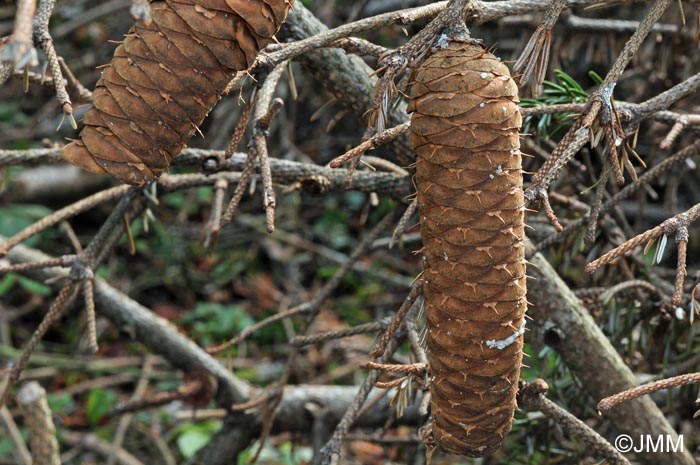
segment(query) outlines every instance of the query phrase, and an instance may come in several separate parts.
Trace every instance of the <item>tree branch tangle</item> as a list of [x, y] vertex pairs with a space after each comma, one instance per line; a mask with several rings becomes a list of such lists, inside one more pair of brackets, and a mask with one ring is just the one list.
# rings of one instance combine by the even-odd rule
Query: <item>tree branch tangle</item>
[[497, 450], [511, 426], [522, 357], [525, 307], [524, 211], [519, 134], [522, 119], [519, 110], [517, 88], [506, 66], [475, 40], [448, 38], [443, 34], [430, 54], [415, 72], [409, 108], [413, 112], [410, 137], [417, 153], [416, 181], [424, 247], [424, 288], [428, 325], [429, 363], [431, 378], [433, 438], [445, 452], [474, 456], [488, 455]]
[[252, 64], [258, 51], [270, 41], [287, 15], [292, 0], [167, 0], [151, 2], [152, 21], [148, 24], [137, 23], [116, 50], [111, 63], [106, 66], [94, 94], [94, 106], [82, 118], [85, 125], [78, 140], [64, 147], [64, 159], [93, 173], [108, 173], [129, 184], [141, 185], [158, 176], [195, 133], [205, 117], [217, 101], [236, 72], [246, 69]]

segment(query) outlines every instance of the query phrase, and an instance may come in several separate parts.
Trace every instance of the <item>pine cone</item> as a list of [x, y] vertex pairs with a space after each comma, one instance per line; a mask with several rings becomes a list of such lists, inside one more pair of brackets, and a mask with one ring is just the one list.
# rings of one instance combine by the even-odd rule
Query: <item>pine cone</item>
[[250, 66], [259, 50], [269, 43], [286, 16], [293, 0], [157, 0], [151, 2], [152, 20], [148, 25], [136, 24], [117, 48], [110, 64], [105, 67], [93, 96], [93, 107], [85, 113], [80, 139], [65, 146], [63, 155], [66, 160], [89, 171], [101, 174], [108, 173], [128, 184], [142, 185], [160, 175], [195, 132], [237, 71], [245, 70]]
[[524, 248], [524, 210], [519, 133], [522, 120], [518, 105], [518, 90], [507, 67], [475, 41], [454, 39], [442, 48], [434, 49], [414, 73], [409, 111], [413, 111], [411, 123], [411, 140], [417, 154], [416, 177], [424, 260], [424, 289], [428, 329], [429, 366], [431, 381], [433, 437], [441, 449], [450, 453], [473, 456], [490, 455], [499, 448], [512, 423], [522, 356], [526, 286]]

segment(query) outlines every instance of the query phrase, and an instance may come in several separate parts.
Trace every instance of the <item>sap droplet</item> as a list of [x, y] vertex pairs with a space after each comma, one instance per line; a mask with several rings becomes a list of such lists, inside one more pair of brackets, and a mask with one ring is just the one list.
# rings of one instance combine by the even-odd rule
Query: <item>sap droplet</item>
[[618, 147], [622, 144], [623, 140], [622, 138], [618, 137], [616, 137], [615, 142], [615, 146]]
[[483, 108], [485, 106], [485, 102], [481, 102], [479, 105], [479, 107]]
[[486, 79], [488, 76], [489, 75], [485, 72], [482, 72], [480, 75], [480, 76], [482, 79]]

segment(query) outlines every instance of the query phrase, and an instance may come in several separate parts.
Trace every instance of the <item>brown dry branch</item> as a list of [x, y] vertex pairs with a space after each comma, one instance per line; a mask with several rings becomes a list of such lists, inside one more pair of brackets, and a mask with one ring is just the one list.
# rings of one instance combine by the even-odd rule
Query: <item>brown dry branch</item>
[[246, 130], [256, 102], [257, 94], [254, 89], [247, 102], [244, 103], [244, 108], [240, 116], [230, 140], [229, 144], [224, 153], [224, 159], [230, 158], [237, 150], [245, 135]]
[[397, 225], [392, 234], [389, 244], [389, 249], [393, 248], [393, 246], [397, 238], [402, 238], [408, 227], [408, 222], [416, 211], [418, 207], [418, 203], [416, 198], [414, 198], [405, 210], [397, 224]]
[[[111, 214], [85, 249], [76, 256], [69, 256], [70, 270], [68, 278], [40, 324], [26, 345], [15, 365], [11, 368], [9, 379], [0, 396], [0, 405], [4, 404], [9, 391], [19, 378], [33, 351], [50, 327], [57, 322], [75, 298], [80, 288], [80, 284], [94, 279], [93, 270], [97, 268], [107, 252], [111, 250], [117, 239], [121, 236], [122, 230], [118, 225], [126, 214], [140, 189], [130, 188], [124, 195]], [[94, 313], [94, 302], [92, 296], [86, 296], [87, 314]], [[83, 286], [83, 291], [93, 291], [92, 285]], [[42, 261], [43, 265], [47, 263], [54, 267], [54, 260]], [[91, 341], [96, 338], [94, 332], [88, 335]], [[89, 326], [89, 330], [94, 331], [94, 326]], [[96, 340], [94, 340], [94, 347], [96, 347]]]
[[220, 227], [223, 227], [229, 224], [232, 220], [237, 208], [245, 193], [245, 191], [248, 186], [255, 171], [255, 167], [257, 159], [257, 152], [252, 146], [248, 153], [240, 174], [240, 179], [229, 202], [225, 212], [222, 216], [220, 222]]
[[[218, 383], [217, 398], [219, 405], [225, 406], [246, 400], [248, 395], [248, 386], [185, 336], [181, 334], [169, 323], [98, 278], [94, 279], [95, 302], [100, 314], [109, 319], [119, 327], [130, 328], [135, 338], [155, 352], [160, 354], [175, 367], [187, 372], [204, 371], [215, 377]], [[50, 260], [48, 256], [40, 252], [20, 245], [10, 251], [8, 257], [13, 263], [29, 263]], [[30, 275], [36, 279], [64, 278], [68, 276], [67, 272], [56, 268], [44, 268], [32, 271]]]
[[[133, 414], [124, 414], [119, 420], [112, 442], [113, 452], [107, 459], [106, 465], [114, 465], [116, 458], [116, 451], [120, 449], [126, 436], [126, 433], [133, 419]], [[142, 366], [142, 373], [138, 381], [130, 399], [131, 402], [142, 398], [144, 395], [148, 386], [149, 380], [148, 376], [152, 371], [157, 360], [156, 356], [147, 355], [144, 360]]]
[[34, 465], [61, 465], [59, 446], [56, 436], [56, 429], [53, 420], [53, 415], [49, 407], [46, 396], [46, 391], [37, 382], [33, 381], [24, 385], [17, 393], [17, 402], [23, 412], [26, 426], [29, 431], [29, 441]]
[[233, 338], [223, 343], [206, 348], [207, 353], [216, 354], [244, 341], [250, 336], [258, 331], [271, 324], [284, 319], [304, 314], [311, 312], [311, 307], [302, 305], [287, 310], [281, 311], [276, 314], [266, 318], [246, 328]]
[[255, 151], [255, 157], [259, 162], [263, 185], [263, 206], [265, 213], [268, 233], [272, 233], [274, 229], [274, 211], [276, 204], [275, 194], [272, 185], [272, 180], [267, 147], [267, 135], [272, 118], [282, 109], [283, 102], [280, 98], [272, 99], [273, 94], [279, 80], [286, 67], [286, 62], [278, 65], [272, 70], [265, 80], [260, 89], [253, 116], [254, 120], [253, 143], [250, 149]]
[[393, 364], [379, 363], [371, 361], [368, 361], [363, 364], [363, 367], [383, 372], [395, 374], [400, 373], [407, 373], [417, 375], [424, 375], [428, 366], [424, 363], [404, 364]]
[[[700, 142], [696, 142], [684, 148], [673, 155], [666, 158], [661, 162], [647, 171], [636, 181], [626, 186], [619, 192], [606, 201], [600, 209], [601, 213], [606, 212], [624, 200], [632, 196], [651, 182], [670, 170], [691, 158], [700, 155]], [[562, 232], [554, 234], [536, 244], [534, 250], [542, 250], [547, 247], [559, 242], [572, 233], [579, 230], [579, 228], [587, 223], [589, 215], [585, 215], [581, 218], [568, 224]]]
[[[685, 212], [676, 215], [666, 220], [661, 224], [634, 237], [606, 253], [602, 256], [586, 265], [586, 272], [592, 273], [619, 257], [628, 253], [640, 245], [652, 243], [663, 236], [668, 236], [675, 233], [679, 252], [678, 256], [675, 289], [672, 302], [676, 306], [682, 304], [683, 286], [686, 274], [686, 250], [688, 238], [688, 225], [700, 217], [700, 204], [697, 204]], [[655, 256], [660, 257], [664, 250], [659, 250]], [[658, 247], [663, 249], [663, 244], [659, 243]]]
[[531, 383], [521, 382], [519, 393], [519, 404], [528, 409], [540, 411], [552, 420], [569, 435], [580, 440], [589, 448], [604, 457], [608, 463], [619, 465], [629, 465], [630, 463], [618, 450], [584, 422], [544, 396], [544, 392], [549, 389], [543, 380], [536, 380]]
[[388, 346], [408, 313], [422, 292], [423, 286], [423, 282], [420, 278], [414, 284], [386, 330], [381, 336], [369, 354], [373, 359], [377, 359], [383, 356]]
[[[611, 172], [612, 157], [608, 157], [604, 159], [602, 172], [595, 188], [592, 205], [587, 217], [587, 221], [586, 232], [584, 238], [584, 242], [587, 247], [591, 247], [595, 241], [598, 218], [603, 205], [604, 195], [605, 197], [607, 183]], [[562, 232], [562, 230], [558, 230], [558, 232]]]
[[389, 321], [385, 319], [384, 320], [366, 323], [354, 326], [344, 329], [312, 334], [303, 336], [295, 336], [289, 340], [289, 345], [296, 347], [301, 347], [338, 339], [349, 337], [356, 335], [376, 332], [384, 329], [388, 326]]
[[657, 391], [674, 387], [683, 386], [700, 383], [700, 373], [691, 373], [677, 376], [661, 380], [655, 381], [651, 383], [629, 389], [610, 396], [603, 399], [598, 403], [598, 410], [601, 412], [606, 412], [624, 403], [629, 401]]
[[677, 260], [675, 284], [674, 291], [671, 303], [675, 306], [680, 306], [683, 300], [684, 286], [684, 282], [687, 275], [686, 263], [688, 242], [689, 236], [687, 226], [681, 225], [676, 230]]
[[208, 248], [212, 248], [216, 245], [221, 228], [221, 222], [223, 209], [224, 197], [228, 189], [229, 183], [227, 179], [218, 179], [214, 185], [214, 198], [213, 200], [209, 219], [204, 228], [204, 234], [203, 245]]
[[[360, 416], [364, 412], [362, 408], [379, 377], [379, 372], [373, 369], [367, 376], [358, 390], [352, 404], [348, 407], [343, 416], [335, 428], [331, 437], [315, 456], [312, 462], [313, 465], [329, 465], [338, 463], [340, 456], [340, 448], [342, 443], [351, 427]], [[387, 362], [399, 346], [401, 338], [393, 337], [387, 346], [384, 352], [378, 359], [378, 364], [383, 364]], [[415, 310], [415, 302], [413, 308]]]
[[332, 168], [338, 168], [349, 161], [355, 160], [363, 155], [368, 151], [387, 143], [409, 130], [410, 123], [409, 122], [388, 129], [383, 132], [374, 135], [348, 151], [344, 154], [332, 160], [328, 165]]
[[551, 4], [546, 11], [542, 23], [537, 28], [531, 37], [517, 61], [513, 66], [513, 70], [516, 75], [520, 74], [519, 83], [521, 87], [525, 86], [529, 84], [531, 90], [532, 98], [537, 98], [540, 94], [542, 90], [542, 85], [545, 78], [549, 60], [552, 30], [558, 19], [560, 14], [567, 5], [567, 0], [551, 0]]
[[62, 74], [59, 58], [54, 47], [53, 39], [49, 32], [48, 25], [53, 9], [55, 0], [41, 0], [39, 5], [34, 24], [34, 41], [39, 43], [46, 56], [48, 63], [48, 68], [51, 73], [58, 102], [64, 114], [68, 119], [72, 127], [76, 130], [77, 124], [73, 116], [73, 112], [72, 103], [66, 89], [66, 82]]
[[[637, 379], [607, 338], [589, 312], [563, 281], [544, 256], [534, 252], [528, 243], [531, 266], [527, 271], [535, 278], [528, 282], [528, 297], [534, 304], [527, 309], [533, 326], [549, 335], [548, 342], [555, 351], [561, 355], [567, 366], [594, 399], [600, 399], [637, 386]], [[677, 435], [663, 414], [650, 398], [642, 398], [623, 405], [610, 418], [617, 431], [636, 437], [652, 431], [656, 434], [667, 435], [673, 440], [677, 440]], [[688, 450], [669, 453], [646, 453], [637, 457], [642, 461], [649, 464], [692, 465], [694, 461]]]
[[7, 382], [0, 393], [0, 406], [4, 405], [8, 395], [13, 386], [17, 382], [33, 351], [50, 327], [61, 318], [63, 314], [72, 303], [77, 295], [77, 289], [72, 281], [67, 280], [63, 286], [42, 320], [23, 350], [18, 360], [12, 365]]
[[97, 206], [102, 203], [107, 202], [122, 197], [128, 190], [130, 186], [118, 186], [97, 193], [83, 199], [53, 213], [32, 224], [10, 238], [1, 242], [0, 251], [0, 257], [6, 255], [12, 247], [48, 228]]
[[[20, 429], [15, 422], [8, 408], [4, 405], [0, 407], [0, 419], [4, 425], [4, 428], [7, 434], [7, 438], [12, 441], [14, 448], [13, 455], [18, 465], [32, 465], [32, 457], [27, 446], [24, 438]], [[5, 380], [0, 380], [0, 387], [4, 381]]]
[[94, 292], [93, 281], [90, 279], [85, 279], [82, 284], [82, 292], [84, 297], [84, 301], [87, 325], [86, 329], [88, 341], [87, 344], [87, 350], [93, 354], [97, 353], [98, 349], [96, 324], [96, 320], [94, 298]]
[[[17, 2], [17, 8], [13, 31], [8, 40], [0, 44], [0, 64], [5, 65], [9, 65], [10, 69], [24, 69], [30, 67], [35, 67], [39, 65], [37, 52], [33, 45], [32, 38], [33, 26], [33, 22], [36, 10], [36, 0], [21, 0]], [[2, 81], [0, 78], [0, 85]]]
[[656, 0], [638, 28], [626, 43], [610, 70], [596, 92], [590, 97], [585, 116], [578, 120], [567, 133], [552, 154], [532, 178], [532, 183], [524, 192], [529, 204], [541, 197], [541, 191], [546, 191], [553, 180], [557, 178], [561, 171], [586, 143], [590, 137], [589, 129], [601, 112], [600, 127], [610, 129], [605, 133], [609, 151], [620, 145], [625, 136], [618, 122], [619, 118], [612, 100], [613, 90], [622, 73], [636, 53], [654, 25], [670, 5], [673, 0]]

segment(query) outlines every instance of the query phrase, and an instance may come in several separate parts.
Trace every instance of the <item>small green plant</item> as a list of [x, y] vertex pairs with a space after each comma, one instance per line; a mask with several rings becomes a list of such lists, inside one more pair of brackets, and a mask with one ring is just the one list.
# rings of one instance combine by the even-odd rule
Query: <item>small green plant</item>
[[[561, 70], [554, 70], [557, 82], [544, 81], [542, 95], [536, 99], [526, 98], [521, 98], [520, 107], [529, 108], [561, 104], [584, 103], [588, 101], [590, 96], [576, 80]], [[523, 132], [536, 134], [542, 137], [552, 138], [566, 128], [570, 127], [572, 123], [572, 113], [559, 113], [555, 114], [545, 114], [538, 117], [530, 116], [524, 119]], [[594, 71], [589, 71], [588, 75], [597, 86], [603, 79]]]

